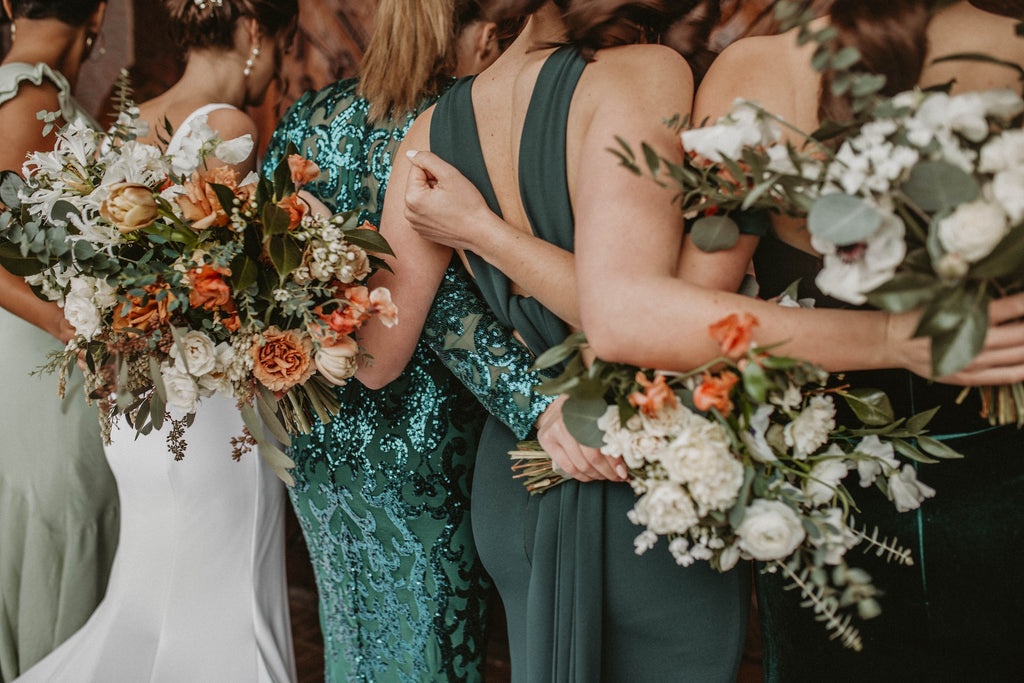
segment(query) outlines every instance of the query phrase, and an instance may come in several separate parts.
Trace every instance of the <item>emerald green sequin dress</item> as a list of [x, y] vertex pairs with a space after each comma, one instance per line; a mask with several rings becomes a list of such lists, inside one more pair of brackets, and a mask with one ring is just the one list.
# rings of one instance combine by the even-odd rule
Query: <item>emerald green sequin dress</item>
[[[380, 391], [371, 391], [355, 380], [338, 389], [342, 412], [327, 425], [316, 424], [312, 434], [292, 441], [296, 485], [289, 493], [307, 542], [317, 579], [328, 681], [473, 681], [482, 679], [487, 608], [491, 583], [477, 556], [471, 532], [468, 503], [479, 434], [488, 408], [524, 437], [551, 399], [532, 393], [537, 377], [528, 371], [533, 357], [497, 322], [460, 268], [452, 267], [445, 276], [413, 357], [399, 378]], [[359, 209], [363, 218], [378, 225], [392, 158], [414, 115], [374, 124], [367, 120], [367, 103], [356, 94], [356, 82], [348, 79], [303, 96], [284, 116], [269, 146], [263, 168], [273, 169], [291, 141], [324, 172], [308, 189], [335, 211]]]

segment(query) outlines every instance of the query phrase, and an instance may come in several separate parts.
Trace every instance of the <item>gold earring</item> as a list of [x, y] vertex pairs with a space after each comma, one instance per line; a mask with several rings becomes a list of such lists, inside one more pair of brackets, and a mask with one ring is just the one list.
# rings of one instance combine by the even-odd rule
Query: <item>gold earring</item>
[[256, 60], [260, 54], [260, 50], [258, 45], [253, 47], [249, 57], [246, 61], [245, 66], [243, 70], [243, 76], [248, 77], [251, 72]]

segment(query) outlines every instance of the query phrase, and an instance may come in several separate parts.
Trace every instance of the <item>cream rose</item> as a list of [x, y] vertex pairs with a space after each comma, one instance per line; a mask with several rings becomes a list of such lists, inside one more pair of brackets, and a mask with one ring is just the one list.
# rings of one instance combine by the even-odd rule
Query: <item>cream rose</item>
[[999, 206], [982, 198], [957, 207], [952, 214], [940, 221], [937, 226], [939, 241], [946, 251], [958, 254], [971, 263], [977, 262], [990, 254], [993, 249], [1005, 236], [1009, 229], [1006, 215]]
[[192, 413], [196, 408], [199, 397], [199, 387], [193, 377], [188, 373], [174, 365], [164, 364], [161, 368], [161, 374], [167, 398], [167, 403], [170, 407], [175, 408], [185, 413]]
[[64, 316], [75, 329], [76, 333], [89, 341], [100, 331], [102, 321], [99, 310], [94, 302], [96, 292], [94, 287], [86, 278], [73, 278], [70, 283], [70, 291], [65, 299], [63, 307]]
[[331, 343], [324, 342], [314, 358], [317, 369], [331, 383], [340, 386], [345, 385], [347, 380], [353, 376], [358, 368], [358, 359], [359, 351], [358, 344], [350, 337], [346, 335]]
[[214, 370], [216, 359], [216, 352], [214, 343], [208, 336], [198, 330], [192, 330], [185, 334], [180, 340], [176, 340], [170, 349], [169, 354], [174, 361], [176, 366], [183, 363], [182, 368], [195, 377], [200, 377]]
[[127, 234], [148, 226], [154, 222], [158, 214], [158, 207], [151, 189], [143, 185], [131, 183], [117, 183], [111, 186], [109, 195], [102, 203], [100, 209], [100, 215], [112, 224], [123, 234]]
[[776, 500], [756, 499], [746, 510], [743, 520], [736, 530], [741, 550], [754, 559], [762, 561], [786, 558], [805, 540], [805, 532], [799, 517], [786, 503]]

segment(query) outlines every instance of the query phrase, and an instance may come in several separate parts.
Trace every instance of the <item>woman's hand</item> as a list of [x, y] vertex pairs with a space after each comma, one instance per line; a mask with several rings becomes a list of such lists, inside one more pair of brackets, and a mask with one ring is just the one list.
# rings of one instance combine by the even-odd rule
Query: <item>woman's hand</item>
[[[993, 300], [989, 307], [989, 325], [982, 351], [967, 367], [951, 375], [937, 378], [940, 382], [966, 386], [1007, 384], [1024, 380], [1024, 293]], [[890, 342], [896, 344], [903, 359], [901, 366], [923, 377], [931, 378], [930, 338], [911, 338], [919, 317], [918, 312], [891, 315], [887, 333]]]
[[558, 397], [541, 415], [537, 421], [538, 439], [557, 467], [576, 480], [584, 482], [596, 480], [624, 481], [628, 480], [628, 472], [621, 458], [615, 458], [605, 455], [598, 449], [587, 447], [578, 443], [565, 426], [562, 416], [562, 407], [567, 397], [563, 395]]
[[460, 250], [479, 251], [479, 241], [485, 229], [506, 229], [505, 224], [492, 213], [478, 189], [455, 168], [433, 153], [421, 151], [410, 151], [407, 155], [412, 163], [405, 195], [405, 217], [415, 231], [425, 239]]

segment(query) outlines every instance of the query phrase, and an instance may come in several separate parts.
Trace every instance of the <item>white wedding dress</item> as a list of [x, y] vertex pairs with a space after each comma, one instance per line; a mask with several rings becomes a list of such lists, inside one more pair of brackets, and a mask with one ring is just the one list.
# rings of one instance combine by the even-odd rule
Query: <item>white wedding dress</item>
[[242, 435], [242, 420], [232, 400], [216, 395], [202, 400], [194, 425], [185, 431], [188, 448], [184, 459], [176, 462], [166, 446], [167, 423], [162, 431], [135, 440], [134, 431], [122, 422], [106, 452], [121, 498], [120, 539], [106, 596], [87, 623], [72, 637], [20, 677], [17, 683], [285, 683], [296, 679], [286, 591], [283, 535], [284, 487], [255, 450], [236, 462], [231, 457], [230, 437]]

